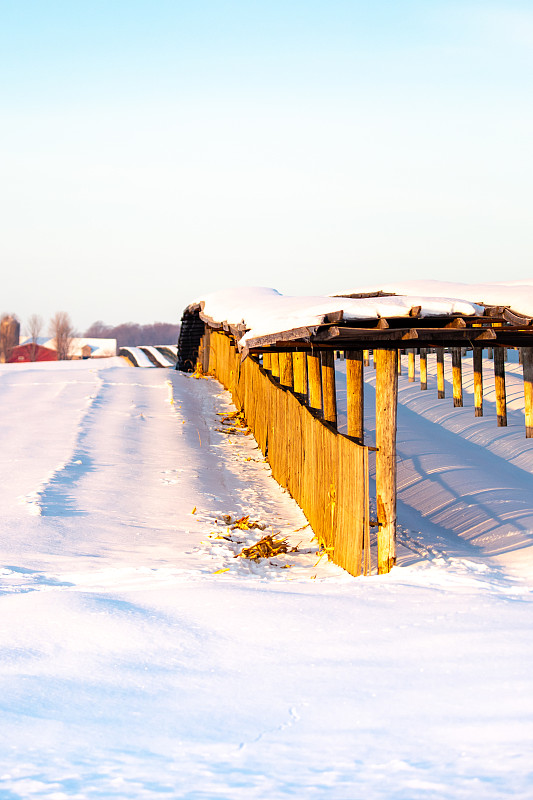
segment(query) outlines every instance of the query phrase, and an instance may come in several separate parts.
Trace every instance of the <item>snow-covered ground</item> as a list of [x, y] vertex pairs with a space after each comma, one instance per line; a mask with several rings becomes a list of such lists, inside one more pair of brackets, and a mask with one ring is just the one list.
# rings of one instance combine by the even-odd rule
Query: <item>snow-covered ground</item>
[[[0, 366], [1, 485], [0, 799], [19, 798], [173, 798], [243, 800], [290, 798], [358, 799], [531, 798], [533, 791], [533, 632], [530, 546], [533, 533], [533, 442], [525, 441], [520, 413], [511, 408], [509, 429], [497, 429], [493, 417], [474, 420], [472, 407], [453, 411], [450, 400], [441, 401], [400, 377], [400, 566], [387, 576], [355, 579], [317, 555], [302, 513], [273, 480], [251, 436], [224, 433], [220, 415], [231, 407], [218, 383], [167, 370], [137, 370], [118, 359]], [[263, 534], [262, 530], [228, 530], [226, 514], [234, 520], [246, 514], [299, 545], [298, 551], [258, 565], [233, 555]], [[368, 428], [372, 436], [373, 369], [367, 369]]]

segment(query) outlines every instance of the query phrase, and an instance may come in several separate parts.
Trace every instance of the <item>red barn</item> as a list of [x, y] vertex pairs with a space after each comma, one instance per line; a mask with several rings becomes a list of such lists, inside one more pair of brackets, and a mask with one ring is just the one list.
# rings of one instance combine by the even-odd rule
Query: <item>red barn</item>
[[57, 361], [57, 351], [51, 349], [35, 343], [29, 343], [18, 345], [13, 348], [8, 363], [21, 363], [41, 361]]

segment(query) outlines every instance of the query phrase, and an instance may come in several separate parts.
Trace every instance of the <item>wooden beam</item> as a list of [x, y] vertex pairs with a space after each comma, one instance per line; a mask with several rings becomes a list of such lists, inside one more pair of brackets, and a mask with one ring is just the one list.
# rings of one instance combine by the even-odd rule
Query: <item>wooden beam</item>
[[420, 356], [419, 360], [420, 370], [420, 386], [421, 390], [427, 390], [427, 348], [420, 348]]
[[323, 416], [324, 420], [329, 422], [336, 427], [337, 423], [336, 387], [335, 380], [334, 351], [328, 350], [321, 353], [322, 390], [323, 396]]
[[473, 352], [474, 391], [474, 396], [475, 416], [479, 417], [483, 416], [483, 381], [482, 366], [483, 352], [482, 348], [474, 347]]
[[463, 407], [462, 373], [461, 347], [452, 347], [452, 362], [453, 384], [453, 399], [454, 407]]
[[525, 406], [525, 416], [526, 438], [533, 438], [533, 347], [521, 347], [524, 384]]
[[395, 350], [377, 350], [376, 389], [376, 483], [378, 527], [378, 574], [388, 573], [396, 561], [396, 441], [398, 381], [397, 370], [397, 358]]
[[309, 407], [322, 411], [322, 384], [321, 377], [320, 356], [317, 350], [307, 354], [307, 366], [309, 397]]
[[293, 387], [293, 367], [292, 352], [279, 352], [280, 381], [281, 385], [291, 388]]
[[436, 348], [437, 360], [437, 381], [438, 399], [445, 399], [445, 387], [444, 364], [444, 348], [440, 347]]
[[359, 351], [346, 351], [346, 358], [347, 402], [347, 431], [348, 435], [358, 439], [362, 445], [364, 438], [364, 379], [363, 354], [360, 349]]
[[506, 396], [505, 377], [505, 357], [503, 348], [499, 347], [494, 349], [494, 367], [495, 383], [496, 403], [497, 421], [498, 427], [503, 427], [507, 426]]
[[299, 394], [307, 396], [307, 357], [305, 352], [292, 352], [293, 365], [294, 385], [294, 391]]
[[415, 382], [415, 349], [408, 349], [408, 382]]

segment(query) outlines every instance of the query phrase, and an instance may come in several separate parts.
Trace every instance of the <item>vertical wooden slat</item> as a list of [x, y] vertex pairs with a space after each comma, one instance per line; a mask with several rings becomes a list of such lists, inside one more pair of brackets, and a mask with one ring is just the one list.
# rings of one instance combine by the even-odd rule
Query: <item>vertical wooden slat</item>
[[444, 348], [439, 347], [436, 348], [437, 360], [437, 381], [438, 399], [445, 399], [445, 387], [444, 364]]
[[358, 439], [362, 444], [364, 437], [364, 380], [363, 353], [360, 351], [346, 351], [346, 358], [347, 403], [347, 431], [348, 435]]
[[370, 356], [369, 351], [370, 350], [367, 349], [363, 350], [364, 364], [366, 367], [370, 366]]
[[427, 390], [427, 348], [420, 348], [420, 357], [419, 361], [420, 365], [420, 390]]
[[337, 421], [336, 387], [335, 378], [334, 355], [334, 350], [323, 350], [321, 354], [322, 387], [323, 395], [323, 419], [337, 426]]
[[415, 382], [415, 349], [408, 349], [408, 382]]
[[280, 377], [280, 383], [284, 386], [291, 388], [293, 387], [293, 367], [292, 352], [280, 352], [279, 355]]
[[268, 371], [272, 370], [271, 369], [271, 353], [269, 353], [265, 352], [264, 354], [263, 352], [263, 368]]
[[314, 409], [321, 410], [322, 408], [322, 386], [321, 377], [320, 356], [318, 352], [307, 353], [307, 370], [308, 378], [309, 400], [309, 406]]
[[365, 448], [363, 458], [364, 480], [364, 517], [363, 536], [364, 558], [363, 574], [366, 576], [370, 575], [372, 568], [371, 563], [370, 542], [369, 495], [369, 469], [368, 448]]
[[473, 361], [474, 383], [474, 396], [475, 416], [479, 417], [483, 416], [483, 384], [482, 365], [483, 351], [481, 347], [473, 347]]
[[279, 362], [279, 352], [271, 352], [271, 375], [279, 380], [280, 371]]
[[398, 375], [401, 375], [402, 373], [402, 363], [401, 358], [402, 352], [401, 354], [401, 349], [398, 349], [397, 353], [398, 363]]
[[497, 423], [499, 427], [503, 427], [507, 426], [506, 396], [505, 377], [505, 359], [504, 349], [497, 346], [494, 350], [494, 365], [495, 385], [496, 401]]
[[525, 408], [525, 416], [526, 438], [533, 438], [533, 347], [521, 347], [524, 384]]
[[306, 396], [307, 394], [307, 358], [305, 352], [293, 352], [292, 356], [293, 360], [294, 391], [299, 394]]
[[379, 527], [378, 534], [378, 574], [388, 573], [395, 563], [396, 555], [395, 545], [396, 539], [396, 432], [398, 383], [396, 351], [383, 349], [378, 351], [376, 382], [376, 480], [377, 510]]
[[462, 368], [461, 347], [452, 347], [452, 361], [453, 383], [453, 399], [454, 407], [463, 407], [462, 373]]

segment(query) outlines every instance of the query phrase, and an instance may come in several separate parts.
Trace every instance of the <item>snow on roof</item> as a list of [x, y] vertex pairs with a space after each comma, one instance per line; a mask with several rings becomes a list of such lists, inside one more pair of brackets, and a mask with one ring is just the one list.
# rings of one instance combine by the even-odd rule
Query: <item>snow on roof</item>
[[203, 315], [218, 323], [225, 322], [235, 327], [242, 326], [244, 335], [239, 339], [239, 346], [246, 346], [252, 339], [297, 328], [312, 327], [323, 323], [327, 315], [342, 312], [345, 320], [365, 320], [383, 317], [398, 317], [407, 316], [413, 307], [421, 306], [420, 316], [447, 315], [457, 313], [468, 315], [480, 315], [483, 311], [482, 307], [469, 301], [448, 296], [444, 297], [424, 296], [419, 292], [390, 297], [352, 298], [325, 296], [284, 296], [274, 289], [262, 287], [246, 287], [218, 291], [198, 298], [190, 307], [200, 306]]
[[484, 306], [506, 306], [519, 315], [533, 318], [533, 279], [525, 279], [518, 281], [491, 283], [479, 283], [473, 284], [457, 282], [431, 280], [402, 280], [356, 287], [342, 294], [382, 291], [400, 294], [418, 294], [434, 298], [444, 298], [455, 297]]

